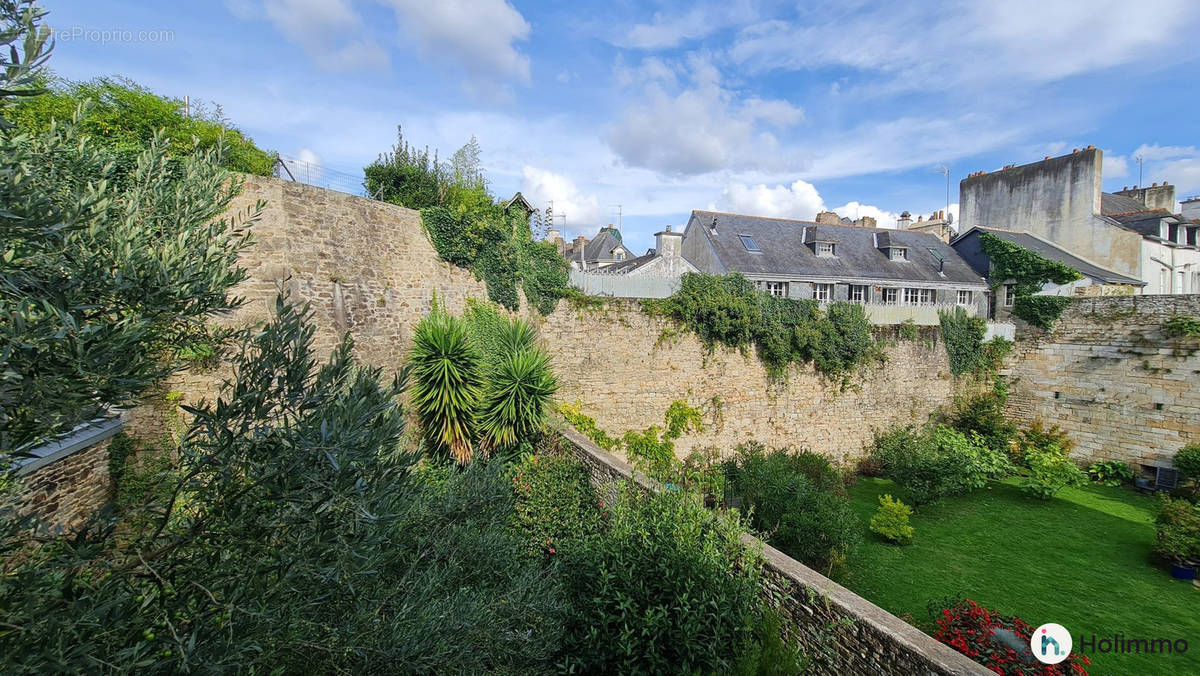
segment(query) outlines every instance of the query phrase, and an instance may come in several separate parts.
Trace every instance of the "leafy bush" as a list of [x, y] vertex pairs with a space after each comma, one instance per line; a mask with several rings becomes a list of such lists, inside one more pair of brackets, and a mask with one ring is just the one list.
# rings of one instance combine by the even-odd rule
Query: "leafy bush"
[[754, 627], [753, 639], [746, 653], [732, 673], [736, 676], [798, 676], [806, 672], [811, 662], [805, 655], [795, 634], [789, 639], [785, 639], [782, 630], [782, 620], [778, 611], [765, 607], [760, 613]]
[[130, 181], [115, 182], [114, 151], [82, 132], [82, 123], [66, 123], [42, 135], [5, 134], [0, 141], [0, 226], [0, 332], [5, 374], [0, 390], [0, 449], [11, 450], [68, 430], [110, 408], [126, 406], [177, 368], [173, 360], [159, 358], [167, 347], [184, 351], [210, 339], [203, 320], [240, 305], [226, 291], [245, 279], [246, 271], [236, 266], [241, 251], [251, 244], [249, 225], [260, 216], [261, 203], [228, 213], [242, 183], [221, 166], [221, 148], [171, 157], [162, 138], [137, 151]]
[[1176, 338], [1191, 337], [1195, 337], [1200, 336], [1200, 321], [1188, 315], [1175, 315], [1163, 323], [1163, 330], [1168, 336]]
[[606, 531], [564, 551], [559, 570], [571, 611], [565, 625], [563, 669], [588, 673], [708, 673], [729, 671], [744, 657], [751, 637], [751, 620], [757, 610], [761, 560], [740, 542], [741, 526], [727, 515], [708, 512], [689, 494], [671, 491], [644, 496], [627, 483], [613, 507]]
[[655, 424], [642, 432], [628, 431], [621, 440], [630, 460], [647, 474], [660, 482], [666, 481], [677, 461], [675, 456], [673, 440], [662, 434], [662, 429]]
[[812, 362], [819, 372], [829, 375], [845, 374], [874, 356], [876, 348], [870, 332], [870, 324], [861, 305], [841, 302], [831, 303], [823, 312], [816, 301], [781, 298], [760, 291], [740, 273], [720, 276], [689, 273], [683, 276], [679, 290], [669, 298], [644, 302], [642, 306], [652, 313], [670, 317], [692, 330], [711, 348], [718, 344], [740, 349], [755, 346], [761, 361], [774, 378], [782, 378], [792, 362]]
[[187, 157], [197, 151], [212, 151], [223, 146], [219, 164], [230, 170], [265, 176], [272, 174], [276, 154], [259, 149], [251, 140], [221, 117], [220, 107], [210, 111], [196, 101], [187, 115], [182, 100], [161, 96], [125, 78], [98, 78], [87, 82], [73, 82], [57, 79], [48, 83], [48, 92], [40, 96], [27, 98], [6, 110], [4, 115], [20, 132], [36, 136], [49, 134], [52, 123], [71, 123], [81, 105], [83, 113], [75, 123], [79, 132], [114, 153], [119, 158], [113, 167], [123, 185], [131, 183], [137, 153], [161, 137], [166, 153], [173, 158]]
[[1043, 499], [1050, 499], [1065, 486], [1081, 486], [1087, 484], [1087, 474], [1070, 460], [1065, 451], [1053, 444], [1026, 452], [1025, 457], [1029, 473], [1022, 479], [1022, 490]]
[[876, 434], [871, 456], [881, 464], [885, 475], [907, 489], [915, 506], [935, 502], [946, 496], [964, 493], [970, 490], [985, 487], [988, 481], [1004, 477], [1013, 469], [1006, 455], [987, 446], [978, 435], [968, 436], [952, 428], [942, 425], [932, 425], [924, 428], [898, 427], [886, 432]]
[[551, 404], [551, 398], [557, 389], [557, 381], [551, 370], [549, 356], [536, 348], [526, 347], [507, 354], [490, 374], [486, 389], [480, 402], [477, 424], [480, 436], [480, 448], [485, 452], [510, 450], [522, 441], [535, 437], [542, 430], [545, 409]]
[[1157, 529], [1155, 552], [1166, 559], [1177, 562], [1200, 559], [1200, 507], [1186, 500], [1163, 497], [1155, 522]]
[[511, 529], [512, 495], [508, 477], [497, 463], [442, 474], [440, 489], [409, 477], [410, 457], [396, 451], [406, 418], [396, 402], [404, 382], [380, 383], [380, 371], [356, 365], [348, 339], [322, 367], [312, 356], [313, 328], [304, 313], [279, 301], [276, 318], [251, 337], [233, 359], [233, 384], [216, 403], [197, 409], [166, 499], [151, 498], [146, 510], [153, 526], [124, 535], [119, 547], [109, 540], [110, 524], [101, 519], [82, 532], [32, 551], [19, 523], [0, 521], [0, 623], [0, 672], [91, 671], [104, 664], [146, 672], [231, 671], [367, 672], [383, 664], [402, 664], [416, 672], [548, 671], [557, 652], [563, 605], [556, 588]]
[[1046, 665], [1036, 661], [1030, 654], [1030, 644], [1035, 628], [1016, 616], [1004, 616], [967, 599], [955, 602], [935, 616], [937, 627], [933, 634], [936, 639], [999, 674], [1048, 676], [1067, 675], [1086, 676], [1090, 660], [1082, 654], [1074, 654], [1058, 665]]
[[861, 476], [870, 477], [880, 477], [884, 476], [884, 468], [882, 463], [878, 458], [869, 456], [858, 460], [856, 467], [858, 472]]
[[445, 164], [426, 150], [411, 148], [401, 133], [391, 152], [384, 153], [364, 170], [368, 192], [380, 199], [421, 211], [423, 225], [442, 260], [471, 270], [486, 283], [489, 299], [511, 310], [519, 309], [519, 289], [523, 289], [528, 302], [542, 314], [549, 314], [567, 293], [568, 264], [552, 244], [534, 241], [528, 214], [519, 207], [511, 208], [492, 199], [479, 159], [480, 147], [474, 137]]
[[1007, 387], [998, 379], [996, 385], [991, 391], [971, 396], [960, 396], [955, 399], [954, 411], [950, 418], [950, 422], [953, 427], [967, 435], [977, 435], [988, 448], [996, 452], [1007, 453], [1014, 435], [1018, 427], [1005, 416], [1005, 408], [1007, 397]]
[[470, 461], [473, 454], [476, 409], [482, 392], [482, 370], [481, 357], [469, 339], [465, 323], [460, 319], [448, 314], [435, 300], [433, 311], [418, 324], [414, 332], [413, 345], [408, 357], [408, 366], [414, 379], [409, 400], [421, 421], [423, 434], [432, 451], [452, 457], [461, 464]]
[[1031, 452], [1052, 450], [1064, 455], [1069, 455], [1074, 447], [1074, 443], [1060, 427], [1052, 424], [1048, 429], [1041, 420], [1034, 420], [1029, 427], [1019, 432], [1016, 441], [1016, 451], [1023, 461], [1024, 456]]
[[1092, 482], [1105, 486], [1113, 487], [1132, 482], [1136, 476], [1134, 472], [1126, 462], [1111, 460], [1094, 463], [1088, 467], [1087, 472]]
[[537, 551], [554, 555], [563, 547], [561, 543], [594, 535], [600, 528], [602, 512], [598, 505], [598, 498], [591, 484], [589, 471], [583, 463], [571, 456], [527, 456], [517, 463], [512, 472], [512, 487], [515, 498], [514, 517], [517, 531]]
[[1180, 473], [1193, 480], [1200, 480], [1200, 443], [1191, 443], [1181, 448], [1176, 454], [1173, 460], [1173, 463]]
[[558, 411], [571, 426], [602, 448], [609, 451], [614, 450], [622, 441], [612, 437], [598, 427], [594, 419], [583, 413], [581, 403], [577, 402], [573, 404], [562, 403], [558, 405]]
[[845, 561], [858, 540], [860, 526], [844, 493], [839, 474], [827, 461], [810, 453], [793, 454], [784, 449], [768, 450], [758, 442], [748, 442], [738, 446], [733, 457], [725, 462], [727, 496], [742, 500], [751, 517], [753, 527], [777, 547], [797, 559], [816, 567], [839, 565]]
[[683, 400], [675, 400], [669, 406], [664, 416], [665, 430], [664, 436], [670, 439], [677, 439], [690, 431], [699, 432], [703, 430], [703, 415], [700, 409], [692, 406]]
[[890, 495], [879, 496], [880, 507], [870, 521], [870, 530], [875, 533], [896, 544], [906, 545], [911, 543], [914, 529], [909, 523], [912, 509], [900, 501], [895, 499]]

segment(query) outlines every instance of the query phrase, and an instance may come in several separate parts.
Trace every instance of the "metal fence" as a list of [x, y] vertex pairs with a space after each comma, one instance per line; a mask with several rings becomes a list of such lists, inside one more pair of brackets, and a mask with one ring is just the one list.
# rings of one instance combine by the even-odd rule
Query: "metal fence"
[[362, 172], [352, 173], [336, 170], [327, 166], [281, 155], [276, 162], [276, 173], [280, 178], [358, 196], [369, 197], [365, 187], [365, 178]]
[[634, 275], [610, 274], [599, 272], [585, 272], [572, 268], [570, 271], [569, 284], [589, 295], [623, 298], [665, 298], [676, 292], [680, 286], [681, 277], [669, 277]]

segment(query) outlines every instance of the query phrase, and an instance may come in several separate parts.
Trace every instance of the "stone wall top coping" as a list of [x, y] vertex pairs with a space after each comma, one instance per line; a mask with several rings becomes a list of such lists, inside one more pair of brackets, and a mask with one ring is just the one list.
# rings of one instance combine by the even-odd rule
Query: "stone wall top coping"
[[56, 439], [31, 449], [27, 456], [16, 459], [14, 464], [17, 468], [17, 476], [23, 476], [112, 437], [123, 428], [124, 422], [118, 417], [111, 418], [99, 418], [80, 425], [70, 432]]
[[[989, 670], [883, 609], [790, 557], [750, 534], [744, 533], [741, 540], [750, 547], [760, 550], [768, 568], [803, 587], [811, 589], [873, 629], [909, 651], [923, 656], [946, 674], [991, 674]], [[662, 486], [634, 468], [627, 462], [606, 451], [569, 425], [563, 423], [559, 430], [564, 437], [591, 458], [617, 475], [632, 480], [645, 489], [656, 492], [662, 490]]]

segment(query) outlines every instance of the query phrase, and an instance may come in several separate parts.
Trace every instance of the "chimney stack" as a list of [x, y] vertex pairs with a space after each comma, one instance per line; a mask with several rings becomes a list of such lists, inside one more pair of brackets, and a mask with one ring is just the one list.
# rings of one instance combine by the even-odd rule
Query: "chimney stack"
[[901, 214], [897, 223], [897, 228], [902, 230], [906, 230], [911, 226], [912, 222], [910, 213], [906, 210], [901, 213]]

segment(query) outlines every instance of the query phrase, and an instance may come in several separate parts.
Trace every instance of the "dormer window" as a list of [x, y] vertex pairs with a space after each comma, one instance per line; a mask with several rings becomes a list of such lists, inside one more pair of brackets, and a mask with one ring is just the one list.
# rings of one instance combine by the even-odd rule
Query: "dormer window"
[[834, 242], [816, 242], [816, 255], [824, 257], [832, 257], [836, 256], [836, 247]]
[[739, 239], [748, 252], [760, 252], [761, 250], [751, 235], [740, 234]]
[[895, 261], [905, 261], [909, 260], [908, 255], [908, 249], [904, 247], [889, 247], [889, 259]]

